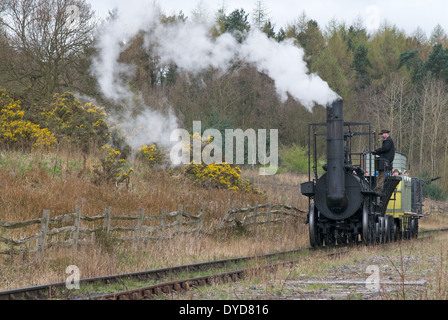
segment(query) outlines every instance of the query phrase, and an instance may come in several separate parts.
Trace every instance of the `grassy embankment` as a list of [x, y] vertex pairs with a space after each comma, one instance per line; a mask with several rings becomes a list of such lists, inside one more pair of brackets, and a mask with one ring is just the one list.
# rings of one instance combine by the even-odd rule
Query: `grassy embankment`
[[[145, 208], [147, 213], [159, 216], [164, 208], [169, 212], [176, 211], [179, 204], [184, 205], [184, 211], [194, 215], [198, 214], [202, 203], [206, 205], [204, 228], [210, 235], [179, 236], [172, 240], [152, 241], [137, 247], [114, 241], [99, 240], [93, 246], [81, 246], [76, 252], [70, 248], [52, 248], [45, 251], [44, 259], [36, 261], [33, 254], [26, 256], [0, 256], [0, 290], [62, 281], [66, 279], [65, 269], [72, 264], [79, 267], [83, 278], [137, 271], [227, 257], [243, 256], [292, 249], [307, 245], [304, 221], [295, 221], [240, 233], [215, 231], [228, 209], [257, 202], [265, 204], [269, 199], [274, 203], [294, 204], [297, 208], [306, 208], [307, 200], [300, 195], [299, 185], [303, 178], [289, 173], [268, 177], [260, 177], [257, 171], [246, 171], [241, 175], [250, 179], [259, 190], [264, 191], [264, 195], [203, 187], [195, 185], [182, 175], [170, 175], [168, 170], [147, 168], [136, 160], [132, 165], [134, 169], [129, 185], [94, 184], [93, 166], [98, 162], [99, 155], [92, 154], [84, 159], [77, 151], [64, 150], [56, 153], [36, 153], [2, 152], [0, 156], [0, 221], [16, 222], [40, 218], [44, 209], [51, 210], [51, 218], [73, 212], [76, 206], [81, 206], [83, 215], [94, 216], [103, 214], [106, 206], [112, 207], [112, 215], [137, 215], [139, 208]], [[17, 231], [0, 230], [1, 236], [19, 239], [39, 232], [38, 225]]]

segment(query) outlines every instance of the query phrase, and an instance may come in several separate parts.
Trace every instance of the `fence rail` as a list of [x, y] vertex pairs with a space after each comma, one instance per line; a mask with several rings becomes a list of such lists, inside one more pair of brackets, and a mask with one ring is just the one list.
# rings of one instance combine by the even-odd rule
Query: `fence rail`
[[269, 201], [267, 204], [259, 205], [257, 201], [253, 206], [248, 205], [248, 207], [235, 209], [231, 208], [226, 214], [219, 227], [219, 229], [232, 228], [236, 226], [241, 227], [243, 226], [258, 225], [283, 221], [286, 216], [295, 217], [302, 217], [304, 216], [297, 213], [307, 213], [293, 206], [294, 205], [289, 206], [284, 204], [272, 204]]
[[[204, 215], [205, 205], [201, 206], [199, 215], [195, 216], [185, 212], [180, 204], [177, 211], [168, 214], [166, 210], [163, 210], [161, 215], [145, 215], [145, 209], [140, 209], [139, 214], [135, 216], [117, 215], [115, 216], [111, 214], [111, 207], [106, 207], [103, 215], [91, 217], [83, 215], [79, 206], [75, 211], [76, 212], [50, 219], [51, 212], [44, 209], [42, 218], [21, 222], [4, 222], [0, 221], [0, 227], [9, 230], [19, 229], [36, 225], [40, 225], [40, 230], [37, 234], [17, 240], [10, 239], [0, 236], [0, 244], [5, 244], [9, 249], [0, 249], [0, 254], [19, 254], [23, 252], [27, 252], [36, 253], [36, 257], [41, 258], [45, 249], [55, 246], [74, 246], [75, 248], [82, 242], [87, 242], [81, 239], [80, 235], [86, 235], [93, 234], [97, 232], [104, 232], [107, 237], [113, 232], [133, 232], [133, 236], [117, 238], [117, 240], [124, 241], [130, 240], [136, 242], [146, 241], [151, 239], [172, 238], [178, 234], [198, 232], [201, 231]], [[123, 221], [136, 221], [136, 225], [128, 227], [122, 226], [112, 226], [110, 222], [114, 220]], [[47, 243], [48, 238], [57, 235], [63, 235], [70, 236], [68, 240]], [[103, 224], [93, 228], [82, 228], [81, 222], [95, 222], [103, 220]], [[152, 226], [143, 225], [145, 220], [159, 220], [159, 224]], [[57, 226], [66, 223], [71, 223], [71, 225], [57, 228], [52, 228], [52, 226]], [[32, 243], [37, 240], [37, 244], [33, 247]]]

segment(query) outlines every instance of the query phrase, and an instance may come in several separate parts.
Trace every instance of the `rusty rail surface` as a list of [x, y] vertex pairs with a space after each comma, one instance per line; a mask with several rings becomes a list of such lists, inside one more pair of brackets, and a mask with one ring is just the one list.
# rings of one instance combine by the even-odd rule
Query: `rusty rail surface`
[[[170, 282], [162, 283], [155, 285], [121, 292], [85, 297], [81, 300], [139, 300], [152, 299], [158, 296], [172, 294], [175, 292], [181, 294], [189, 291], [193, 288], [209, 285], [217, 285], [222, 283], [237, 282], [244, 279], [247, 275], [256, 274], [263, 271], [274, 271], [281, 267], [291, 267], [302, 260], [289, 260], [279, 263], [269, 264], [265, 266], [259, 266], [222, 273], [209, 275], [201, 277], [174, 281]], [[349, 252], [348, 250], [339, 252], [327, 254], [328, 258], [337, 258]]]
[[100, 295], [96, 296], [86, 297], [82, 300], [139, 300], [150, 299], [157, 295], [171, 294], [175, 292], [179, 294], [186, 292], [193, 288], [208, 285], [215, 285], [230, 282], [236, 282], [245, 278], [249, 274], [261, 271], [265, 269], [275, 269], [281, 266], [292, 265], [298, 262], [298, 260], [293, 261], [289, 261], [263, 267], [249, 268], [217, 274], [209, 275], [202, 277], [188, 279], [158, 284], [153, 286], [140, 288], [123, 292]]

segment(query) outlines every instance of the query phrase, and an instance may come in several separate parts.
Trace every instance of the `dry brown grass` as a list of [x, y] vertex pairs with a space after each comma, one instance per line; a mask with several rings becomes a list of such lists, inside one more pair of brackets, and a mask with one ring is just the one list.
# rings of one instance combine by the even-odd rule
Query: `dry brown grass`
[[134, 212], [141, 208], [145, 208], [155, 214], [160, 214], [163, 209], [175, 211], [179, 204], [183, 204], [187, 212], [197, 214], [202, 204], [206, 204], [208, 216], [213, 217], [220, 214], [231, 206], [236, 206], [249, 203], [267, 201], [267, 197], [254, 194], [233, 192], [228, 190], [206, 189], [193, 185], [189, 180], [179, 176], [170, 176], [168, 170], [138, 171], [132, 177], [130, 186], [121, 185], [117, 188], [113, 185], [104, 185], [96, 186], [91, 181], [92, 176], [91, 169], [95, 162], [90, 156], [87, 162], [86, 171], [82, 169], [83, 157], [72, 158], [71, 162], [77, 162], [80, 167], [76, 170], [71, 169], [68, 160], [59, 156], [58, 160], [62, 161], [57, 173], [53, 176], [53, 166], [56, 156], [52, 155], [46, 155], [41, 158], [36, 154], [25, 155], [21, 154], [13, 154], [7, 159], [12, 159], [9, 165], [2, 166], [0, 173], [0, 185], [3, 191], [0, 196], [1, 214], [0, 219], [10, 221], [21, 221], [41, 217], [43, 209], [51, 210], [53, 216], [72, 212], [76, 206], [82, 206], [84, 215], [97, 215], [103, 213], [105, 207], [110, 206], [115, 210], [123, 212]]
[[[308, 200], [300, 194], [300, 184], [306, 180], [305, 176], [287, 173], [265, 177], [259, 176], [257, 170], [243, 170], [243, 176], [250, 179], [259, 190], [266, 194], [260, 195], [223, 190], [199, 188], [180, 176], [174, 177], [164, 170], [144, 170], [136, 163], [136, 171], [128, 188], [103, 185], [95, 186], [91, 181], [91, 169], [96, 162], [94, 154], [85, 159], [75, 152], [65, 150], [55, 154], [39, 154], [3, 153], [0, 157], [0, 221], [21, 221], [41, 217], [43, 209], [52, 210], [52, 217], [72, 212], [76, 206], [82, 206], [83, 214], [92, 216], [102, 214], [106, 206], [112, 206], [112, 214], [136, 214], [139, 208], [144, 208], [152, 214], [160, 214], [162, 210], [175, 211], [179, 204], [183, 204], [187, 213], [198, 214], [201, 204], [206, 204], [206, 217], [205, 226], [211, 232], [221, 220], [229, 208], [258, 202], [263, 203], [267, 202], [291, 204], [306, 211]], [[33, 255], [26, 257], [16, 256], [12, 259], [8, 256], [0, 256], [0, 290], [64, 281], [67, 276], [64, 270], [71, 264], [79, 267], [83, 278], [131, 272], [229, 257], [246, 256], [294, 249], [309, 245], [307, 227], [302, 219], [291, 219], [283, 223], [252, 229], [215, 232], [211, 234], [180, 236], [170, 240], [153, 241], [137, 246], [111, 241], [97, 241], [97, 245], [81, 246], [76, 252], [72, 249], [54, 248], [45, 251], [44, 260], [35, 260]], [[448, 216], [444, 210], [446, 204], [426, 201], [424, 210], [427, 215], [420, 224], [425, 230], [448, 226]], [[21, 239], [25, 236], [25, 232], [15, 232], [14, 236]], [[316, 271], [322, 269], [322, 261], [315, 264]], [[361, 253], [370, 255], [369, 248], [362, 248]], [[28, 235], [38, 231], [37, 227], [33, 230], [27, 230]], [[0, 235], [7, 236], [4, 230], [0, 230]], [[382, 249], [374, 249], [381, 256]], [[312, 265], [308, 265], [306, 270], [313, 270]]]
[[[95, 155], [84, 158], [75, 152], [65, 150], [55, 154], [41, 154], [3, 153], [0, 157], [0, 220], [14, 222], [40, 218], [44, 209], [50, 210], [53, 217], [73, 212], [76, 206], [81, 206], [83, 214], [90, 216], [103, 214], [105, 206], [111, 206], [113, 215], [135, 215], [141, 207], [149, 214], [160, 214], [164, 208], [169, 212], [177, 210], [179, 204], [183, 204], [186, 212], [197, 215], [202, 204], [206, 205], [204, 227], [212, 232], [230, 207], [265, 202], [292, 204], [303, 209], [304, 203], [299, 194], [301, 178], [291, 174], [268, 177], [258, 177], [258, 171], [244, 171], [243, 176], [250, 178], [259, 190], [264, 191], [264, 195], [213, 189], [207, 189], [196, 186], [183, 176], [171, 176], [167, 170], [147, 170], [134, 162], [135, 173], [129, 186], [93, 185], [92, 180], [92, 169], [96, 161]], [[73, 264], [80, 268], [83, 278], [137, 271], [228, 257], [245, 256], [283, 250], [289, 250], [305, 246], [307, 242], [306, 229], [303, 219], [292, 219], [286, 223], [246, 230], [241, 232], [227, 231], [203, 235], [177, 237], [172, 240], [155, 241], [136, 247], [111, 241], [98, 241], [97, 245], [80, 247], [75, 253], [72, 249], [46, 249], [44, 260], [36, 261], [33, 256], [21, 257], [0, 256], [0, 290], [66, 280], [65, 268]], [[25, 232], [0, 230], [0, 234], [23, 238]], [[26, 235], [38, 233], [38, 226], [26, 230]]]
[[436, 201], [429, 199], [425, 199], [423, 211], [424, 211], [425, 217], [422, 219], [420, 224], [423, 230], [433, 230], [443, 228], [448, 228], [448, 203], [444, 202]]

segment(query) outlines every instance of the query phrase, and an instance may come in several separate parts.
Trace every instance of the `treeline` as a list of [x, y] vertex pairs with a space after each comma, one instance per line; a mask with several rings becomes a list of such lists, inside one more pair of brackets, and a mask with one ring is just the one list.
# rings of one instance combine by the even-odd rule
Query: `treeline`
[[[335, 20], [323, 27], [304, 13], [292, 22], [279, 28], [270, 20], [263, 2], [259, 0], [250, 14], [239, 8], [229, 12], [223, 9], [213, 14], [214, 24], [210, 31], [211, 38], [229, 32], [241, 42], [250, 29], [259, 28], [269, 37], [279, 42], [291, 39], [305, 51], [305, 59], [310, 72], [316, 73], [330, 85], [344, 100], [346, 121], [371, 121], [375, 130], [390, 129], [398, 150], [408, 155], [411, 174], [430, 178], [442, 176], [441, 184], [448, 190], [448, 127], [445, 115], [448, 111], [448, 36], [439, 25], [428, 38], [417, 24], [415, 32], [408, 34], [391, 24], [385, 23], [374, 33], [369, 33], [361, 20], [349, 24]], [[15, 100], [19, 100], [28, 120], [38, 119], [37, 113], [42, 111], [42, 106], [50, 104], [56, 93], [75, 92], [84, 103], [91, 100], [105, 106], [107, 111], [120, 110], [120, 104], [105, 99], [90, 71], [92, 60], [96, 55], [99, 28], [120, 13], [114, 10], [106, 20], [100, 23], [85, 0], [7, 0], [0, 5], [0, 86]], [[284, 146], [304, 146], [307, 139], [307, 126], [308, 122], [325, 121], [324, 106], [315, 106], [312, 113], [292, 98], [282, 104], [277, 95], [274, 82], [268, 77], [243, 61], [236, 61], [228, 72], [212, 69], [194, 74], [181, 71], [174, 65], [161, 65], [159, 56], [143, 47], [144, 36], [140, 33], [130, 41], [120, 55], [120, 62], [133, 65], [133, 73], [122, 75], [129, 87], [154, 109], [165, 111], [170, 106], [185, 129], [191, 129], [193, 121], [201, 120], [203, 128], [242, 128], [278, 129], [280, 142]], [[160, 23], [181, 23], [205, 18], [203, 10], [199, 7], [188, 16], [181, 12], [176, 16], [160, 15]], [[78, 24], [67, 28], [72, 6], [78, 8]]]

